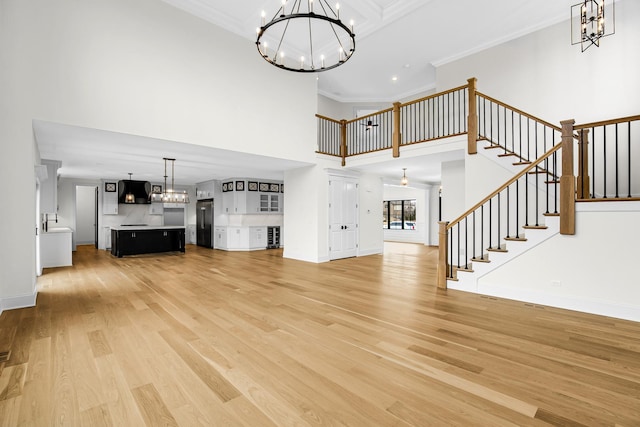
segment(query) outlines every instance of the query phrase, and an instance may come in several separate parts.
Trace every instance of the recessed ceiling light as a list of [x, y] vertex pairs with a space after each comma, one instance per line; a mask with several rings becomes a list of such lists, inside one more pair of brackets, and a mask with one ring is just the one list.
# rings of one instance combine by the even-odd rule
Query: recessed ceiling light
[[411, 65], [407, 63], [407, 64], [404, 65], [404, 68], [408, 69], [409, 67], [410, 69]]
[[396, 76], [392, 76], [391, 80], [393, 81], [397, 81], [398, 79], [398, 77]]

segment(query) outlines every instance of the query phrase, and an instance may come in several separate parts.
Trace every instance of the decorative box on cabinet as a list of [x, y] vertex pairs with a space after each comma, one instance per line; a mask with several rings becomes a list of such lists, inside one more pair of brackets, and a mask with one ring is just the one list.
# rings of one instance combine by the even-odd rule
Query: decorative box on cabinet
[[118, 200], [117, 181], [104, 181], [103, 184], [103, 207], [102, 205], [103, 214], [108, 215], [118, 215]]

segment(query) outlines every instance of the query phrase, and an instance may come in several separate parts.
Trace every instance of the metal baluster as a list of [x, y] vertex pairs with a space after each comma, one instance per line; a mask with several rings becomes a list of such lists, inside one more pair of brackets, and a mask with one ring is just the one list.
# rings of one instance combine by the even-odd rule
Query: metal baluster
[[481, 243], [480, 247], [481, 251], [481, 259], [484, 260], [484, 204], [480, 206], [481, 212]]
[[507, 215], [506, 224], [506, 232], [507, 230], [506, 237], [509, 238], [510, 236], [510, 194], [509, 190], [510, 186], [507, 186], [506, 191], [506, 195], [507, 199], [506, 204], [506, 217]]
[[[546, 183], [546, 209], [545, 213], [549, 214], [549, 199], [550, 187], [553, 182], [555, 182], [555, 172], [552, 176], [552, 181], [547, 180]], [[544, 161], [544, 168], [549, 171], [549, 160], [547, 156]]]
[[603, 184], [603, 198], [607, 198], [606, 186], [607, 176], [607, 168], [606, 147], [606, 125], [602, 126], [603, 132]]
[[619, 180], [618, 159], [618, 123], [616, 123], [615, 126], [615, 186], [616, 190], [615, 195], [616, 198], [619, 198]]
[[459, 221], [456, 225], [457, 229], [457, 268], [460, 269], [460, 223]]
[[[554, 213], [557, 214], [558, 212], [558, 184], [557, 180], [554, 179]], [[557, 151], [553, 153], [553, 169], [554, 173], [553, 174], [554, 176], [558, 176], [557, 161]]]
[[529, 173], [525, 174], [525, 226], [529, 225], [528, 217], [528, 213], [529, 193], [529, 188], [528, 183]]
[[449, 277], [453, 278], [453, 228], [451, 228], [449, 232], [450, 240], [449, 244], [450, 252], [449, 274]]
[[631, 195], [631, 181], [632, 183], [631, 176], [631, 125], [632, 121], [628, 121], [630, 122], [627, 122], [628, 128], [628, 152], [627, 156], [628, 164], [628, 196], [630, 199]]
[[493, 113], [492, 115], [493, 109], [493, 102], [490, 102], [490, 115], [489, 119], [490, 123], [490, 138], [493, 144], [494, 139], [493, 136]]
[[[515, 127], [514, 118], [514, 112], [515, 111], [511, 110], [511, 131], [512, 129], [511, 136], [512, 137], [511, 140], [512, 149], [513, 151], [514, 143], [514, 125]], [[507, 152], [507, 145], [508, 145], [505, 141], [505, 155]]]
[[591, 185], [592, 189], [592, 193], [591, 195], [594, 199], [596, 196], [596, 183], [595, 162], [596, 158], [595, 151], [595, 144], [596, 140], [595, 135], [595, 127], [591, 127], [592, 142], [591, 146], [592, 150], [591, 164], [592, 170], [591, 174], [592, 180]]
[[489, 248], [493, 248], [492, 243], [492, 199], [489, 199]]
[[500, 195], [500, 191], [497, 195], [497, 239], [498, 249], [502, 248], [501, 247], [501, 210]]
[[468, 221], [468, 217], [469, 216], [465, 217], [465, 269], [468, 269], [468, 263], [469, 265], [468, 259], [469, 261], [468, 254], [468, 226], [467, 219]]
[[473, 231], [472, 240], [472, 247], [473, 255], [472, 259], [476, 259], [476, 211], [475, 209], [472, 213], [472, 227]]

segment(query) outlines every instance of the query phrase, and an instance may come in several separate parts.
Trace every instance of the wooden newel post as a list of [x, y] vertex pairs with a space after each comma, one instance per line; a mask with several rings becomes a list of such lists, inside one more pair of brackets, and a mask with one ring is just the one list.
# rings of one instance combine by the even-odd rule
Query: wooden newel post
[[582, 129], [579, 131], [578, 152], [578, 165], [577, 188], [577, 199], [590, 199], [590, 179], [588, 170], [589, 166], [588, 153], [588, 137], [589, 129]]
[[448, 247], [447, 228], [448, 222], [442, 221], [438, 223], [439, 225], [439, 250], [437, 270], [437, 284], [438, 288], [443, 289], [447, 289], [447, 274], [448, 266], [447, 259]]
[[560, 233], [564, 235], [575, 235], [575, 204], [576, 188], [573, 164], [574, 160], [573, 149], [573, 130], [574, 120], [561, 121], [562, 127], [562, 174], [560, 180]]
[[401, 138], [400, 128], [401, 122], [400, 109], [401, 103], [396, 101], [393, 105], [393, 126], [392, 143], [392, 147], [393, 157], [396, 158], [400, 156], [399, 150]]
[[470, 78], [468, 81], [468, 95], [469, 99], [468, 108], [468, 154], [477, 154], [478, 121], [477, 112], [477, 105], [476, 88], [477, 78]]
[[346, 126], [347, 122], [344, 118], [340, 122], [340, 155], [342, 159], [342, 164], [343, 168], [346, 164], [347, 148], [347, 130]]

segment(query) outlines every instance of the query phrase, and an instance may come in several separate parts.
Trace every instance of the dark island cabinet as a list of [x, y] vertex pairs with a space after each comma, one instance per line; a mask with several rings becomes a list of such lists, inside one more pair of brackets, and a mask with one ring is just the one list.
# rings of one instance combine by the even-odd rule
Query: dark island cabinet
[[111, 246], [111, 254], [120, 258], [126, 255], [132, 255], [149, 253], [172, 252], [174, 251], [185, 252], [185, 231], [182, 227], [178, 229], [169, 229], [121, 230], [111, 229], [111, 235], [112, 239]]

